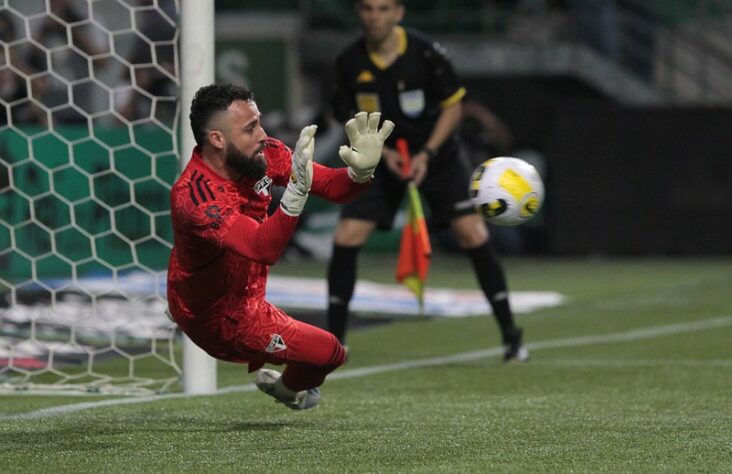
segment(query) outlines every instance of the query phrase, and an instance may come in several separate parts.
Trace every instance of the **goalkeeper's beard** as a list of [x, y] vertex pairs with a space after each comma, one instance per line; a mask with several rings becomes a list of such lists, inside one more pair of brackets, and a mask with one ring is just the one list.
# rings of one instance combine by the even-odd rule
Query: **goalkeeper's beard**
[[250, 156], [243, 153], [230, 143], [226, 145], [225, 156], [226, 165], [244, 177], [254, 180], [258, 180], [264, 177], [267, 169], [267, 163], [263, 156], [258, 154], [264, 149], [263, 145], [256, 150], [254, 154]]

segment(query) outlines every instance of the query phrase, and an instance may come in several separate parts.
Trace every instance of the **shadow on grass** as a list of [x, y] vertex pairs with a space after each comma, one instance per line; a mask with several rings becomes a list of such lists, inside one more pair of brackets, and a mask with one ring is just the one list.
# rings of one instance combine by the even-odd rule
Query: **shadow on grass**
[[[91, 451], [98, 450], [117, 449], [129, 439], [138, 439], [150, 438], [171, 439], [169, 434], [184, 435], [186, 439], [203, 438], [212, 433], [234, 434], [239, 433], [244, 434], [262, 432], [278, 432], [292, 428], [309, 428], [314, 424], [303, 420], [254, 421], [242, 420], [224, 422], [218, 421], [204, 421], [200, 418], [184, 417], [166, 418], [155, 420], [126, 419], [113, 421], [106, 418], [100, 419], [87, 419], [83, 421], [69, 419], [59, 422], [55, 426], [40, 430], [37, 425], [14, 428], [6, 427], [0, 435], [0, 445], [5, 450], [17, 450], [22, 451], [40, 449], [59, 452], [73, 450]], [[127, 426], [109, 426], [123, 423]]]

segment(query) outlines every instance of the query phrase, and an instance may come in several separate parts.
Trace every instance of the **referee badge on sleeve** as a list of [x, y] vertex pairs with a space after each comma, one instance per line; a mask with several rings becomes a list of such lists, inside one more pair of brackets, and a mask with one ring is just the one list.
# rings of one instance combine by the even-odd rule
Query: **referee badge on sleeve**
[[416, 90], [404, 91], [399, 94], [399, 101], [402, 112], [408, 117], [415, 118], [421, 114], [425, 107], [425, 97], [424, 92], [421, 88]]

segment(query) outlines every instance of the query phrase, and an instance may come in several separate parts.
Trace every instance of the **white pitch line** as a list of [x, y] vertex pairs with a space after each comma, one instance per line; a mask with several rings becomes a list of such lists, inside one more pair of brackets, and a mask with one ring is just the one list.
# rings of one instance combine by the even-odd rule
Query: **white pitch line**
[[[584, 336], [535, 342], [526, 344], [527, 348], [535, 351], [544, 349], [574, 347], [606, 343], [634, 341], [668, 335], [732, 326], [732, 315], [707, 320], [650, 327], [628, 331], [601, 335]], [[400, 370], [443, 365], [453, 363], [473, 361], [502, 354], [502, 346], [488, 349], [420, 360], [412, 360], [395, 363], [339, 371], [328, 376], [328, 380], [354, 378]], [[85, 410], [106, 407], [194, 397], [208, 395], [192, 395], [177, 393], [165, 395], [157, 395], [125, 399], [115, 399], [93, 402], [88, 402], [48, 408], [26, 413], [0, 416], [0, 421], [21, 420], [31, 420], [54, 416], [64, 415]], [[228, 387], [218, 390], [214, 395], [256, 391], [254, 384]]]
[[552, 367], [583, 368], [693, 368], [712, 368], [716, 369], [723, 368], [732, 368], [732, 359], [726, 360], [678, 360], [671, 359], [667, 360], [657, 359], [612, 360], [602, 359], [551, 359], [532, 361], [532, 366], [537, 365]]

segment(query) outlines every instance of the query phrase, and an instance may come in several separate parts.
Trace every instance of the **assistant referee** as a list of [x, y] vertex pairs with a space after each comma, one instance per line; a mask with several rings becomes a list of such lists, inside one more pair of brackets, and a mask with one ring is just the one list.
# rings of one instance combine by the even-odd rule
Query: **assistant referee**
[[[410, 179], [416, 183], [429, 206], [431, 223], [437, 227], [450, 226], [460, 247], [472, 262], [478, 281], [492, 308], [501, 332], [505, 361], [527, 360], [528, 353], [522, 343], [522, 330], [516, 326], [510, 306], [504, 271], [490, 243], [487, 225], [474, 211], [468, 196], [469, 168], [460, 158], [454, 131], [462, 116], [462, 100], [466, 92], [441, 46], [418, 33], [400, 26], [406, 10], [401, 0], [357, 0], [355, 7], [364, 34], [337, 57], [335, 90], [332, 104], [335, 117], [343, 123], [357, 111], [381, 112], [383, 117], [396, 123], [395, 129], [383, 150], [383, 160], [376, 170], [372, 186], [353, 201], [343, 206], [335, 233], [332, 257], [328, 269], [329, 300], [328, 313], [329, 330], [344, 343], [348, 320], [348, 307], [355, 287], [357, 257], [360, 249], [375, 229], [390, 229]], [[394, 147], [398, 138], [406, 139], [412, 156], [409, 174], [402, 174], [402, 159]]]

